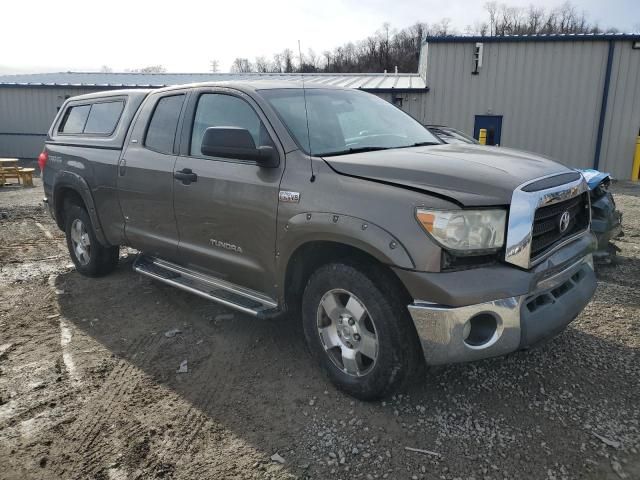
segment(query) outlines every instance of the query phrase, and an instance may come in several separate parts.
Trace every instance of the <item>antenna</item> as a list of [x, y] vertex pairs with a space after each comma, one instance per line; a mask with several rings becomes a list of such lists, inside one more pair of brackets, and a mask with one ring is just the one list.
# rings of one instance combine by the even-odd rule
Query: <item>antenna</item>
[[[304, 81], [304, 73], [301, 71], [301, 75], [303, 94], [305, 109], [306, 124], [308, 137], [308, 148], [311, 171], [310, 183], [315, 181], [315, 175], [313, 169], [313, 161], [311, 151], [311, 142], [309, 124], [308, 111], [307, 106], [306, 91]], [[301, 50], [301, 43], [298, 39], [299, 60], [300, 64], [300, 70], [302, 71], [303, 61]]]

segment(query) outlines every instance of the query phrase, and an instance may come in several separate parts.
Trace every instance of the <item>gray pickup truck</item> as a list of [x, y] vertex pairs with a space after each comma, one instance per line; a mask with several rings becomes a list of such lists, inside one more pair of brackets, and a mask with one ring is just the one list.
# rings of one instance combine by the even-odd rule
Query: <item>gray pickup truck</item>
[[425, 366], [469, 361], [502, 355], [527, 347], [562, 331], [592, 298], [596, 285], [591, 252], [594, 248], [587, 185], [581, 174], [542, 157], [509, 149], [486, 149], [473, 145], [444, 145], [410, 116], [376, 96], [355, 90], [258, 81], [198, 84], [151, 90], [121, 90], [84, 95], [66, 100], [52, 125], [40, 161], [46, 200], [59, 227], [65, 231], [71, 257], [79, 273], [94, 277], [109, 273], [117, 266], [120, 246], [126, 245], [141, 251], [133, 267], [139, 273], [261, 319], [287, 313], [301, 320], [310, 352], [337, 387], [364, 400], [388, 395]]

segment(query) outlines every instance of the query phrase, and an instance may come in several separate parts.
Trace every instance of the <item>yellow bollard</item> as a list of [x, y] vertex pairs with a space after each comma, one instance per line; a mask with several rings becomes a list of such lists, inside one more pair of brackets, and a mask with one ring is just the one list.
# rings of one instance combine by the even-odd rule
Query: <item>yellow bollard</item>
[[636, 137], [635, 156], [634, 154], [633, 168], [631, 178], [634, 181], [638, 181], [640, 176], [640, 134]]
[[480, 129], [479, 132], [479, 136], [478, 140], [481, 145], [486, 145], [487, 129]]

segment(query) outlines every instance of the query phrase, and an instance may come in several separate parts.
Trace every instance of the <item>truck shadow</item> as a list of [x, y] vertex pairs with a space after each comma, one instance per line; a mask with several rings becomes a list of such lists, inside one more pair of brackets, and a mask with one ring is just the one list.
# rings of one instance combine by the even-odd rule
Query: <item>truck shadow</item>
[[[383, 402], [362, 403], [336, 391], [323, 376], [307, 353], [299, 320], [290, 318], [262, 322], [230, 311], [199, 298], [134, 274], [127, 260], [110, 276], [90, 281], [73, 271], [59, 276], [55, 286], [66, 293], [58, 297], [60, 314], [77, 334], [85, 334], [99, 342], [93, 349], [74, 351], [75, 361], [92, 394], [65, 434], [76, 440], [68, 454], [83, 475], [99, 475], [110, 456], [138, 471], [155, 473], [158, 468], [208, 468], [226, 479], [228, 464], [221, 456], [232, 454], [236, 464], [256, 462], [256, 467], [275, 474], [280, 471], [322, 477], [329, 476], [328, 453], [337, 450], [355, 428], [361, 438], [350, 443], [371, 443], [371, 449], [394, 452], [386, 461], [389, 468], [404, 469], [416, 456], [403, 449], [405, 445], [439, 451], [445, 456], [434, 465], [446, 465], [453, 471], [475, 471], [476, 455], [498, 448], [509, 457], [514, 472], [525, 471], [533, 456], [552, 463], [545, 450], [559, 452], [554, 462], [583, 465], [578, 445], [594, 443], [588, 425], [606, 412], [613, 425], [625, 430], [624, 411], [630, 423], [638, 419], [638, 349], [620, 343], [602, 323], [623, 321], [608, 315], [620, 304], [638, 305], [636, 298], [599, 299], [599, 310], [583, 314], [577, 324], [558, 337], [534, 349], [476, 363], [431, 369], [423, 379], [416, 381], [401, 395]], [[534, 435], [534, 446], [546, 442], [520, 458], [527, 435]], [[267, 459], [276, 451], [288, 461], [282, 468]], [[353, 468], [367, 459], [355, 457], [348, 459]], [[566, 442], [578, 444], [577, 453], [569, 453]], [[185, 359], [188, 373], [175, 373]]]

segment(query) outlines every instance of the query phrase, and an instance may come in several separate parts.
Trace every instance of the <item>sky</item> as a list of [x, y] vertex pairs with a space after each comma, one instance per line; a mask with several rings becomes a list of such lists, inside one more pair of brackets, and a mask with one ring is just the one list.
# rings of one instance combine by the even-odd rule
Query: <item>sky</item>
[[[4, 0], [2, 7], [2, 26], [0, 30], [0, 73], [26, 73], [42, 71], [94, 71], [105, 65], [116, 71], [161, 64], [171, 72], [208, 72], [213, 59], [218, 60], [220, 72], [228, 71], [234, 58], [264, 56], [271, 58], [272, 54], [289, 48], [297, 52], [298, 39], [302, 45], [303, 54], [310, 47], [318, 53], [350, 41], [357, 41], [372, 34], [388, 21], [393, 28], [402, 28], [419, 21], [434, 23], [445, 17], [450, 19], [452, 27], [462, 32], [466, 26], [487, 19], [483, 0], [358, 0], [224, 0], [163, 2], [140, 0], [97, 2], [86, 0]], [[637, 0], [573, 0], [573, 5], [586, 12], [588, 20], [629, 32], [640, 28], [640, 8]], [[552, 7], [559, 5], [564, 0], [535, 0], [537, 6]], [[528, 6], [532, 0], [507, 0], [510, 6]]]

